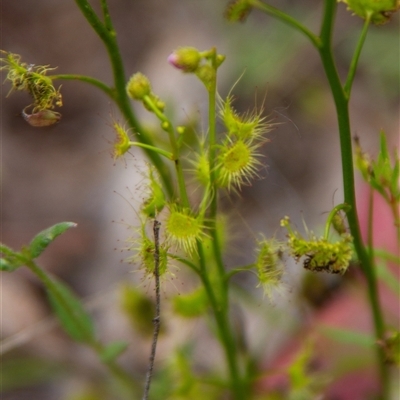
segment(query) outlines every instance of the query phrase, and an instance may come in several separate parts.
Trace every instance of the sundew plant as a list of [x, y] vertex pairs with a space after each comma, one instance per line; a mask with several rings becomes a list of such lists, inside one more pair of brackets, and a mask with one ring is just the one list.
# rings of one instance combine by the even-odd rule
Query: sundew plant
[[[123, 246], [129, 254], [125, 259], [150, 282], [155, 291], [123, 285], [121, 307], [147, 337], [149, 360], [145, 370], [135, 371], [121, 357], [135, 344], [128, 341], [104, 342], [96, 329], [95, 320], [82, 300], [68, 284], [46, 271], [38, 259], [58, 236], [77, 226], [75, 222], [65, 221], [46, 228], [19, 250], [1, 243], [1, 272], [6, 275], [27, 268], [40, 282], [60, 325], [71, 339], [94, 352], [108, 377], [99, 390], [95, 385], [101, 378], [93, 378], [92, 389], [64, 399], [200, 399], [267, 400], [334, 399], [334, 387], [340, 374], [326, 366], [314, 365], [320, 360], [315, 338], [319, 331], [297, 338], [297, 349], [286, 363], [271, 360], [269, 365], [254, 345], [246, 342], [246, 326], [235, 313], [235, 304], [248, 301], [253, 296], [238, 285], [239, 278], [249, 274], [257, 279], [253, 291], [263, 291], [262, 302], [273, 308], [275, 294], [285, 292], [285, 276], [291, 272], [287, 265], [291, 262], [309, 276], [332, 275], [340, 282], [356, 277], [371, 319], [371, 330], [363, 333], [341, 328], [324, 330], [326, 336], [344, 346], [358, 346], [373, 359], [373, 368], [366, 375], [374, 383], [363, 392], [370, 399], [388, 400], [396, 398], [400, 348], [399, 316], [386, 312], [380, 293], [388, 290], [390, 302], [399, 303], [399, 255], [374, 247], [373, 200], [377, 195], [390, 209], [391, 227], [400, 243], [400, 167], [398, 150], [391, 147], [384, 131], [376, 132], [376, 141], [380, 145], [378, 156], [370, 155], [363, 147], [362, 132], [353, 133], [349, 109], [354, 81], [367, 33], [373, 24], [383, 31], [400, 5], [398, 0], [342, 0], [324, 0], [318, 31], [314, 31], [291, 14], [290, 10], [279, 9], [259, 0], [236, 0], [226, 4], [224, 17], [231, 23], [250, 23], [250, 13], [288, 25], [295, 34], [302, 35], [319, 57], [319, 67], [326, 77], [326, 92], [333, 98], [336, 120], [335, 131], [339, 137], [343, 198], [336, 196], [321, 233], [305, 222], [305, 233], [291, 221], [289, 213], [282, 215], [275, 235], [268, 237], [261, 233], [255, 237], [251, 263], [227, 267], [225, 262], [231, 226], [221, 199], [239, 197], [243, 188], [262, 178], [262, 171], [267, 163], [265, 155], [274, 144], [270, 133], [279, 126], [262, 104], [241, 113], [236, 106], [235, 81], [227, 94], [219, 92], [218, 79], [223, 64], [230, 63], [229, 54], [221, 54], [217, 48], [199, 49], [185, 43], [171, 52], [166, 62], [199, 83], [207, 98], [206, 126], [196, 128], [175, 121], [170, 112], [168, 101], [160, 96], [145, 71], [126, 71], [113, 20], [107, 0], [90, 3], [86, 0], [75, 0], [78, 9], [104, 45], [114, 75], [111, 85], [91, 76], [59, 73], [54, 66], [32, 64], [24, 54], [18, 54], [12, 49], [1, 49], [1, 66], [8, 95], [27, 92], [31, 99], [21, 111], [22, 118], [33, 128], [57, 131], [58, 124], [63, 122], [63, 89], [73, 81], [83, 85], [90, 85], [108, 99], [121, 116], [121, 121], [114, 117], [109, 127], [115, 141], [109, 145], [113, 157], [110, 163], [126, 163], [135, 148], [146, 154], [145, 189], [141, 196], [141, 204], [132, 211], [139, 222]], [[173, 319], [165, 309], [186, 321], [197, 318], [206, 319], [211, 336], [221, 351], [223, 364], [205, 368], [196, 360], [190, 338], [158, 361], [157, 350], [162, 343], [166, 319]], [[359, 37], [345, 71], [339, 72], [333, 48], [335, 20], [339, 7], [346, 7], [349, 13], [362, 20]], [[361, 235], [355, 180], [357, 173], [369, 187], [369, 217], [365, 241]], [[163, 287], [184, 271], [193, 276], [197, 286], [189, 292], [171, 297], [163, 294]], [[157, 128], [148, 128], [135, 111], [139, 106], [157, 122]], [[349, 366], [343, 354], [344, 376], [362, 368]], [[280, 376], [279, 384], [272, 384], [274, 374]], [[363, 383], [355, 378], [355, 386]]]

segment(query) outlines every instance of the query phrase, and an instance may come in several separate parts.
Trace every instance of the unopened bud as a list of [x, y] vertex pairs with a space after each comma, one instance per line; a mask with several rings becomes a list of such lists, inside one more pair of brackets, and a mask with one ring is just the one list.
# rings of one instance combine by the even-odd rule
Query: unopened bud
[[128, 94], [132, 99], [141, 100], [147, 95], [151, 95], [151, 85], [149, 79], [142, 73], [138, 72], [133, 75], [129, 80], [126, 86], [126, 90]]
[[201, 58], [199, 51], [195, 48], [191, 47], [182, 47], [173, 52], [168, 58], [168, 62], [175, 67], [182, 70], [184, 72], [190, 73], [196, 71], [199, 65]]

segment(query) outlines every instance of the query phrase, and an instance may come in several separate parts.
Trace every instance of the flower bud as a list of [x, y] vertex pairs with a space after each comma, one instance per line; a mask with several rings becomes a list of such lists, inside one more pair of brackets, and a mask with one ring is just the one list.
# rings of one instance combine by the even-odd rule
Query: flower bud
[[138, 72], [131, 76], [126, 86], [126, 90], [128, 94], [132, 99], [141, 100], [146, 96], [151, 94], [151, 85], [149, 79], [142, 73]]
[[175, 67], [182, 70], [182, 71], [187, 73], [191, 73], [196, 71], [199, 65], [201, 58], [199, 51], [195, 48], [191, 47], [183, 47], [178, 49], [171, 54], [170, 54], [168, 58], [168, 62]]

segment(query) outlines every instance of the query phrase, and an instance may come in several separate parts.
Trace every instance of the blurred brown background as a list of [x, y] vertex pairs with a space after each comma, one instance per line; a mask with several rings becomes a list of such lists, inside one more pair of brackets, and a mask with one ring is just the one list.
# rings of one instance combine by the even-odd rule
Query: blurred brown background
[[[301, 230], [303, 217], [311, 229], [318, 230], [332, 206], [342, 201], [339, 143], [334, 108], [318, 56], [307, 40], [281, 23], [254, 11], [245, 23], [232, 25], [223, 19], [225, 1], [165, 0], [110, 0], [109, 5], [121, 48], [127, 75], [140, 70], [150, 78], [154, 91], [167, 101], [167, 107], [180, 123], [196, 113], [203, 122], [206, 97], [201, 86], [193, 76], [182, 75], [166, 63], [169, 52], [186, 44], [203, 50], [214, 46], [227, 57], [220, 71], [220, 95], [225, 96], [241, 74], [246, 71], [234, 90], [237, 109], [244, 112], [265, 101], [266, 111], [278, 125], [269, 135], [271, 141], [265, 147], [265, 167], [260, 172], [261, 178], [241, 191], [241, 195], [223, 199], [223, 205], [232, 221], [233, 237], [244, 250], [239, 254], [233, 250], [225, 257], [228, 266], [251, 262], [255, 234], [280, 235], [279, 219], [288, 214]], [[134, 198], [143, 182], [143, 159], [139, 152], [122, 162], [114, 163], [111, 154], [112, 130], [110, 126], [112, 118], [119, 118], [116, 110], [97, 89], [79, 82], [62, 82], [63, 105], [61, 123], [46, 130], [29, 127], [19, 114], [30, 101], [26, 93], [13, 93], [8, 98], [9, 83], [1, 86], [1, 241], [15, 249], [29, 241], [35, 233], [60, 221], [74, 221], [79, 225], [54, 242], [41, 258], [41, 265], [70, 284], [80, 296], [87, 297], [91, 303], [104, 340], [124, 338], [133, 341], [136, 337], [123, 318], [110, 305], [118, 303], [118, 283], [125, 281], [138, 281], [137, 275], [131, 273], [135, 266], [119, 262], [128, 255], [114, 250], [125, 247], [124, 241], [130, 234], [125, 225], [111, 222], [123, 220], [134, 225], [136, 218], [132, 208], [139, 204], [140, 199]], [[25, 331], [28, 336], [2, 357], [4, 361], [27, 359], [57, 362], [63, 360], [64, 369], [57, 380], [48, 379], [48, 370], [32, 378], [32, 386], [26, 376], [17, 374], [2, 395], [4, 400], [41, 399], [68, 399], [79, 389], [85, 375], [94, 373], [96, 363], [87, 351], [73, 344], [58, 330], [41, 325], [50, 312], [39, 283], [22, 268], [15, 273], [1, 275], [2, 305], [2, 340]], [[19, 54], [26, 63], [58, 65], [57, 73], [73, 73], [93, 76], [110, 84], [112, 78], [105, 49], [72, 1], [20, 0], [1, 2], [2, 49]], [[399, 20], [396, 14], [391, 23], [383, 27], [371, 27], [354, 84], [351, 106], [352, 131], [359, 136], [365, 149], [376, 154], [379, 129], [385, 129], [392, 147], [399, 142]], [[335, 48], [340, 73], [344, 76], [363, 21], [347, 13], [344, 5], [340, 3], [335, 34]], [[276, 1], [268, 2], [298, 17], [318, 32], [321, 1]], [[270, 311], [278, 321], [279, 307], [285, 307], [296, 291], [300, 267], [291, 265], [293, 272], [288, 279], [289, 297]], [[139, 367], [146, 360], [149, 347], [147, 341], [144, 346], [136, 346], [125, 360], [127, 364], [137, 360]], [[249, 338], [257, 343], [264, 341], [259, 332], [259, 321], [250, 326]], [[149, 126], [157, 127], [157, 121], [135, 104], [138, 113]], [[241, 284], [256, 292], [256, 283], [252, 276], [244, 276]], [[80, 376], [71, 372], [75, 367], [86, 372]], [[270, 329], [274, 344], [280, 335]], [[263, 299], [260, 290], [255, 296]], [[266, 355], [274, 350], [265, 348]], [[131, 205], [115, 192], [127, 198]]]

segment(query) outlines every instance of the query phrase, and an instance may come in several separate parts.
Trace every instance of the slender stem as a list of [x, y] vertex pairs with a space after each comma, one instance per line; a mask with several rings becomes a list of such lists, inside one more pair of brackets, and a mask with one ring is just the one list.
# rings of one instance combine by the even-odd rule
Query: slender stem
[[[218, 203], [215, 168], [216, 162], [216, 104], [217, 82], [217, 73], [215, 73], [215, 79], [211, 82], [209, 82], [208, 91], [208, 103], [209, 101], [208, 118], [209, 144], [209, 156], [210, 184], [212, 193], [209, 216], [209, 228], [212, 239], [213, 251], [218, 270], [220, 282], [221, 290], [222, 307], [227, 310], [228, 306], [228, 285], [225, 276], [225, 270], [222, 259], [221, 248], [217, 234], [216, 223]], [[215, 71], [217, 71], [216, 54], [216, 50], [214, 47], [212, 61]]]
[[161, 304], [160, 289], [159, 259], [159, 239], [160, 221], [154, 220], [153, 228], [155, 249], [154, 250], [154, 275], [155, 279], [156, 301], [156, 311], [155, 316], [153, 319], [154, 328], [153, 337], [149, 362], [149, 366], [146, 378], [144, 393], [142, 399], [147, 400], [148, 398], [153, 371], [156, 352], [156, 348], [160, 329], [160, 308]]
[[103, 82], [91, 77], [87, 76], [80, 75], [74, 74], [59, 74], [57, 75], [52, 75], [48, 77], [52, 79], [53, 80], [77, 80], [82, 81], [86, 83], [88, 83], [100, 89], [101, 90], [108, 96], [113, 100], [115, 100], [115, 93], [112, 88], [111, 88], [105, 84]]
[[370, 185], [369, 189], [368, 210], [368, 219], [367, 236], [368, 254], [371, 260], [375, 259], [374, 258], [373, 237], [373, 226], [374, 204], [374, 191], [372, 187]]
[[258, 0], [250, 0], [250, 4], [254, 7], [259, 9], [268, 14], [274, 17], [279, 19], [299, 31], [311, 40], [315, 47], [319, 47], [320, 43], [320, 38], [316, 35], [294, 18], [274, 7], [262, 2]]
[[175, 134], [174, 129], [172, 124], [166, 116], [154, 103], [150, 96], [144, 96], [143, 99], [144, 104], [152, 110], [157, 117], [162, 123], [161, 125], [163, 130], [167, 132], [172, 150], [173, 155], [171, 159], [174, 161], [175, 165], [176, 175], [177, 173], [178, 187], [180, 196], [180, 200], [185, 207], [190, 208], [190, 204], [186, 188], [182, 166], [180, 158], [180, 153]]
[[[376, 276], [372, 262], [363, 244], [360, 231], [356, 203], [352, 148], [351, 133], [348, 106], [348, 99], [342, 87], [333, 58], [331, 45], [334, 17], [336, 13], [336, 0], [325, 0], [325, 6], [323, 22], [321, 30], [321, 38], [322, 44], [318, 49], [332, 93], [336, 107], [339, 129], [342, 160], [342, 167], [344, 191], [344, 200], [351, 208], [347, 211], [347, 215], [350, 229], [354, 241], [354, 245], [360, 261], [360, 264], [367, 281], [368, 294], [374, 322], [375, 334], [377, 340], [383, 340], [385, 331], [383, 315], [379, 301]], [[381, 384], [381, 391], [382, 399], [387, 399], [388, 381], [388, 368], [385, 362], [385, 356], [382, 348], [377, 346]]]
[[216, 80], [218, 66], [216, 49], [214, 47], [210, 52], [210, 59], [215, 72], [215, 78], [207, 84], [209, 106], [208, 113], [209, 164], [210, 174], [210, 186], [207, 190], [211, 193], [211, 199], [207, 224], [211, 237], [214, 259], [217, 266], [218, 278], [215, 283], [215, 290], [211, 285], [209, 275], [209, 271], [207, 271], [202, 244], [198, 241], [198, 251], [200, 263], [200, 268], [201, 278], [209, 299], [217, 325], [221, 342], [223, 346], [230, 374], [230, 385], [233, 395], [236, 400], [246, 400], [244, 383], [239, 373], [236, 346], [229, 320], [229, 287], [222, 259], [221, 247], [217, 233], [216, 225], [217, 211], [217, 192], [215, 168], [216, 152], [216, 98], [217, 78]]
[[227, 316], [227, 309], [222, 308], [217, 299], [209, 278], [205, 260], [203, 247], [201, 242], [198, 242], [198, 249], [200, 269], [200, 276], [208, 297], [216, 322], [218, 329], [219, 337], [222, 344], [227, 362], [230, 375], [230, 386], [234, 399], [239, 400], [245, 400], [247, 399], [244, 386], [238, 370], [236, 348]]
[[358, 63], [359, 59], [366, 37], [368, 30], [370, 24], [371, 14], [368, 14], [365, 20], [363, 28], [352, 59], [349, 69], [348, 75], [344, 86], [344, 90], [347, 98], [350, 98], [351, 89], [357, 68]]
[[170, 160], [172, 160], [174, 159], [174, 155], [172, 153], [154, 146], [146, 144], [139, 142], [134, 142], [130, 141], [129, 144], [132, 146], [140, 147], [145, 149], [149, 149], [162, 155]]
[[104, 21], [105, 27], [110, 31], [114, 30], [113, 29], [113, 27], [109, 12], [107, 0], [101, 0], [101, 4]]
[[[115, 90], [114, 99], [118, 105], [122, 114], [123, 114], [132, 130], [137, 134], [137, 139], [144, 144], [153, 145], [151, 140], [148, 134], [140, 125], [132, 110], [125, 88], [126, 81], [124, 68], [118, 45], [116, 41], [116, 33], [112, 26], [108, 13], [108, 9], [103, 6], [103, 13], [108, 14], [105, 15], [106, 25], [102, 23], [87, 0], [74, 0], [84, 16], [103, 42], [107, 50], [111, 63], [113, 74]], [[173, 193], [173, 188], [169, 170], [159, 155], [145, 148], [145, 152], [157, 170], [166, 189], [169, 196], [172, 197]]]
[[[344, 200], [350, 207], [346, 213], [355, 248], [360, 261], [361, 268], [367, 281], [368, 295], [374, 323], [375, 335], [378, 340], [383, 340], [385, 328], [381, 306], [379, 301], [376, 276], [372, 262], [363, 244], [360, 231], [356, 205], [354, 174], [352, 150], [351, 134], [348, 104], [351, 88], [361, 49], [364, 42], [368, 26], [365, 23], [350, 69], [345, 87], [343, 88], [334, 62], [332, 50], [332, 36], [334, 20], [336, 13], [336, 0], [324, 0], [324, 11], [320, 34], [317, 38], [304, 27], [285, 14], [256, 0], [252, 0], [252, 4], [267, 13], [287, 23], [307, 36], [319, 52], [323, 67], [328, 80], [333, 97], [337, 113], [342, 161], [342, 167], [344, 194]], [[389, 376], [383, 349], [377, 345], [381, 386], [381, 400], [388, 399], [388, 380]]]
[[344, 203], [343, 203], [334, 207], [329, 214], [327, 220], [325, 227], [324, 238], [328, 240], [330, 227], [332, 223], [332, 221], [336, 214], [341, 210], [343, 210], [347, 212], [349, 209], [349, 205]]
[[182, 257], [176, 255], [172, 253], [167, 253], [167, 255], [168, 257], [176, 260], [183, 264], [184, 264], [190, 268], [197, 274], [201, 277], [201, 274], [199, 269], [195, 264], [188, 260]]

